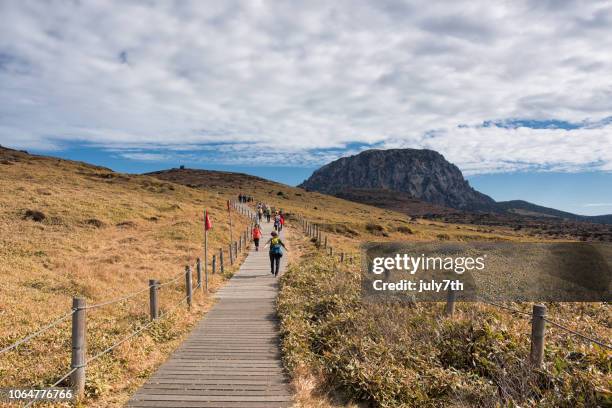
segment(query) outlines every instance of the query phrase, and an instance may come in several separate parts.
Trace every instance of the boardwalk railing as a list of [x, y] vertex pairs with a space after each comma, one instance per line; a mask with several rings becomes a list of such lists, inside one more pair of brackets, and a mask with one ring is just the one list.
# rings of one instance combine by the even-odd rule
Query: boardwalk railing
[[[0, 356], [13, 350], [71, 318], [72, 322], [71, 331], [71, 361], [70, 370], [60, 377], [51, 387], [56, 387], [70, 377], [70, 385], [73, 389], [74, 394], [78, 400], [83, 399], [86, 380], [86, 367], [104, 355], [109, 353], [122, 344], [137, 336], [163, 319], [171, 315], [185, 303], [189, 310], [193, 304], [194, 291], [201, 288], [203, 293], [208, 292], [208, 267], [202, 277], [202, 261], [198, 257], [195, 262], [197, 283], [194, 288], [191, 265], [186, 265], [185, 269], [167, 281], [161, 282], [155, 279], [149, 279], [147, 287], [135, 292], [127, 294], [121, 297], [87, 306], [86, 298], [76, 297], [72, 299], [72, 310], [32, 333], [0, 350]], [[137, 329], [105, 349], [91, 357], [87, 358], [87, 348], [86, 311], [120, 303], [136, 298], [146, 292], [149, 292], [149, 310], [150, 320]], [[255, 215], [252, 211], [231, 201], [231, 206], [242, 215], [248, 217], [249, 221], [247, 228], [239, 234], [239, 242], [235, 241], [229, 244], [228, 252], [232, 263], [238, 259], [239, 251], [246, 251]], [[165, 311], [159, 311], [159, 292], [167, 286], [179, 284], [184, 281], [185, 291], [185, 296]], [[221, 273], [224, 273], [223, 254], [223, 248], [219, 248], [219, 264]], [[217, 261], [213, 254], [211, 271], [214, 275]], [[37, 400], [33, 400], [24, 407], [30, 407]]]
[[[530, 335], [531, 348], [529, 359], [530, 363], [536, 368], [541, 368], [544, 361], [544, 355], [546, 323], [569, 334], [577, 337], [584, 341], [592, 343], [612, 351], [612, 345], [603, 340], [577, 332], [547, 317], [547, 309], [545, 305], [539, 304], [534, 304], [531, 313], [526, 312], [484, 299], [479, 299], [479, 301], [495, 307], [503, 309], [522, 316], [528, 316], [531, 321], [531, 337]], [[297, 219], [303, 231], [317, 247], [324, 250], [327, 255], [334, 258], [344, 264], [353, 264], [356, 254], [341, 252], [336, 255], [327, 235], [324, 236], [320, 225], [298, 215]], [[449, 289], [444, 312], [446, 316], [451, 317], [455, 314], [456, 292]]]

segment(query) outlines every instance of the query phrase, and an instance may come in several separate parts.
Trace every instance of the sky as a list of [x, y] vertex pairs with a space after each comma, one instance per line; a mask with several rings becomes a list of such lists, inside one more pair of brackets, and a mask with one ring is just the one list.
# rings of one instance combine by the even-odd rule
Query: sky
[[370, 148], [428, 148], [438, 151], [458, 166], [474, 186], [497, 199], [518, 198], [583, 214], [612, 214], [612, 2], [608, 1], [403, 1], [188, 1], [0, 1], [0, 145], [96, 163], [121, 171], [136, 172], [180, 166], [244, 171], [296, 185], [323, 163]]

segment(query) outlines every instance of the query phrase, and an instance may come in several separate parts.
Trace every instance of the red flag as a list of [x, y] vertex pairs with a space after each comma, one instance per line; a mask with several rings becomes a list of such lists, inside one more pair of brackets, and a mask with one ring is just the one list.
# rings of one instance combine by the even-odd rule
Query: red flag
[[212, 223], [209, 217], [207, 210], [205, 210], [205, 231], [207, 231], [211, 229], [212, 227]]

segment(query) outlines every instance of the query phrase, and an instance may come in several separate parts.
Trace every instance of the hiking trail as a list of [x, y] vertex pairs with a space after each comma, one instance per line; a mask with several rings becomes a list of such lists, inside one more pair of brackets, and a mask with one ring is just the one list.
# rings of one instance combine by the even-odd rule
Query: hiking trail
[[[282, 365], [280, 352], [278, 322], [275, 309], [275, 303], [278, 290], [278, 278], [271, 276], [268, 249], [263, 247], [273, 228], [271, 223], [263, 222], [261, 226], [263, 234], [260, 251], [256, 252], [253, 247], [237, 273], [214, 296], [219, 300], [194, 328], [187, 338], [132, 397], [128, 403], [127, 407], [169, 407], [270, 408], [291, 406], [293, 400], [288, 377]], [[280, 274], [284, 272], [286, 255], [282, 260]]]

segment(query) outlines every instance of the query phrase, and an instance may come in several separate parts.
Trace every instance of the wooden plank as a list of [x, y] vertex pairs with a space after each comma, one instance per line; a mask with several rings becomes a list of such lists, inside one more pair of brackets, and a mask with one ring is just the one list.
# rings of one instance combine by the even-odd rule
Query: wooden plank
[[[216, 295], [218, 302], [198, 324], [184, 342], [143, 386], [133, 395], [127, 406], [132, 407], [148, 407], [187, 408], [194, 407], [243, 408], [264, 408], [287, 407], [292, 406], [292, 394], [287, 376], [282, 364], [279, 346], [278, 319], [275, 313], [275, 301], [278, 289], [277, 279], [269, 273], [269, 261], [267, 251], [251, 251], [237, 273]], [[270, 233], [273, 225], [263, 223], [264, 236]], [[284, 261], [281, 265], [281, 274], [284, 269]]]

